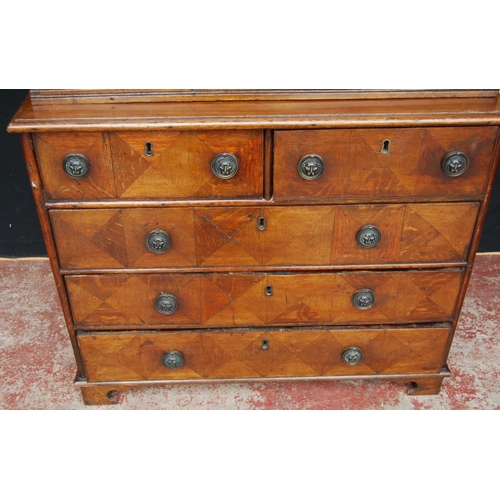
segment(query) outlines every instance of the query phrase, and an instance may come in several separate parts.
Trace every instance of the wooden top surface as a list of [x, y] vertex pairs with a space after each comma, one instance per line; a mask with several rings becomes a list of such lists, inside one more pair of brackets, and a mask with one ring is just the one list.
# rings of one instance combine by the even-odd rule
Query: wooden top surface
[[275, 90], [242, 91], [232, 90], [154, 90], [144, 91], [122, 90], [79, 90], [36, 90], [30, 92], [8, 127], [8, 132], [79, 131], [189, 129], [202, 127], [206, 129], [239, 129], [266, 128], [281, 129], [359, 127], [500, 125], [500, 101], [498, 90], [450, 91], [379, 91]]

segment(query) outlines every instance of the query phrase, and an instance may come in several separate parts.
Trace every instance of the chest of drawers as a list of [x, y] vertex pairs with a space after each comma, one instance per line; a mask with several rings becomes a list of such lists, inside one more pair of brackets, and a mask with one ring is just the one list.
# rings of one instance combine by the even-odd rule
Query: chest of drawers
[[87, 404], [113, 404], [117, 392], [158, 384], [237, 380], [374, 378], [410, 383], [413, 394], [436, 394], [449, 373], [446, 362], [469, 279], [499, 157], [500, 108], [497, 91], [385, 92], [271, 91], [32, 91], [10, 124], [9, 131], [20, 133], [38, 212], [76, 359], [76, 382]]

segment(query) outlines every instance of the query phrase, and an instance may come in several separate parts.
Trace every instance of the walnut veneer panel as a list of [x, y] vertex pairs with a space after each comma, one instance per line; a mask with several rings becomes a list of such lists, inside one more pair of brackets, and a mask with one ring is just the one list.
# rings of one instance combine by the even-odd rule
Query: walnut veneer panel
[[[51, 215], [62, 269], [133, 268], [163, 268], [245, 266], [298, 266], [339, 264], [343, 265], [389, 263], [465, 262], [479, 207], [478, 203], [457, 203], [453, 204], [436, 204], [275, 207], [199, 208], [68, 210], [52, 210]], [[167, 232], [171, 239], [171, 246], [166, 252], [159, 254], [152, 253], [146, 246], [146, 237], [157, 228]], [[364, 248], [357, 243], [356, 236], [359, 229], [368, 224], [375, 225], [381, 232], [381, 240], [375, 248]], [[266, 221], [266, 230], [259, 230], [259, 221], [262, 216]]]
[[[182, 132], [159, 132], [137, 133], [118, 132], [110, 134], [111, 152], [113, 161], [118, 197], [131, 199], [172, 198], [192, 198], [196, 199], [225, 198], [263, 198], [263, 134], [259, 131], [184, 131]], [[211, 172], [211, 162], [216, 155], [224, 152], [234, 154], [239, 162], [238, 170], [234, 178], [223, 180], [218, 178]], [[150, 141], [155, 155], [149, 158], [144, 154], [146, 141]]]
[[[382, 129], [352, 129], [301, 131], [280, 131], [275, 133], [275, 145], [274, 184], [276, 200], [325, 199], [350, 198], [371, 199], [391, 197], [404, 198], [448, 197], [453, 199], [483, 195], [487, 183], [498, 127], [467, 127], [461, 128], [437, 127], [432, 128]], [[446, 154], [454, 151], [460, 151], [466, 154], [469, 160], [469, 169], [461, 177], [451, 178], [441, 171], [441, 163]], [[315, 180], [305, 180], [299, 175], [297, 167], [300, 159], [308, 154], [316, 154], [324, 158], [325, 168], [323, 175]], [[382, 148], [384, 139], [390, 141], [389, 154], [383, 154]]]
[[[450, 333], [449, 327], [428, 328], [342, 329], [300, 329], [258, 331], [166, 333], [148, 332], [80, 334], [78, 339], [84, 360], [85, 370], [89, 381], [222, 378], [248, 378], [300, 376], [363, 375], [410, 373], [437, 373], [441, 370]], [[342, 352], [353, 345], [363, 349], [363, 361], [355, 366], [346, 365], [342, 360]], [[184, 364], [176, 370], [167, 369], [162, 363], [163, 356], [172, 349], [183, 354]], [[267, 349], [262, 349], [265, 340]]]
[[[98, 133], [60, 133], [58, 134], [36, 134], [34, 138], [39, 166], [46, 198], [50, 200], [61, 199], [83, 199], [116, 198], [116, 193], [115, 183], [109, 157], [105, 152], [105, 137]], [[91, 167], [87, 176], [80, 179], [72, 179], [63, 171], [63, 160], [69, 153], [81, 153], [89, 160]]]
[[[94, 93], [90, 104], [76, 102], [72, 97], [70, 104], [64, 99], [57, 99], [57, 104], [52, 100], [50, 105], [35, 105], [28, 96], [9, 126], [8, 131], [22, 133], [74, 130], [98, 131], [124, 129], [134, 130], [207, 129], [307, 129], [350, 127], [405, 127], [447, 125], [474, 126], [500, 124], [500, 104], [498, 99], [490, 94], [485, 94], [485, 98], [478, 97], [479, 92], [467, 95], [463, 93], [435, 91], [396, 93], [379, 92], [379, 96], [359, 90], [353, 100], [347, 93], [340, 94], [341, 99], [318, 99], [318, 93], [307, 90], [292, 101], [264, 90], [265, 100], [255, 102], [255, 93], [241, 92], [230, 101], [223, 102], [217, 97], [211, 102], [158, 102], [153, 92], [142, 92], [141, 102], [132, 102], [122, 105], [115, 104], [123, 100], [123, 96], [110, 91], [99, 92], [101, 99]], [[191, 101], [197, 101], [197, 92], [189, 91]]]
[[474, 98], [481, 97], [497, 97], [499, 90], [439, 90], [435, 91], [403, 90], [292, 90], [282, 90], [278, 89], [268, 90], [236, 90], [209, 89], [185, 90], [180, 89], [172, 90], [159, 89], [139, 90], [124, 89], [102, 90], [76, 89], [72, 90], [60, 89], [33, 89], [29, 92], [31, 101], [34, 105], [86, 103], [84, 104], [109, 103], [117, 104], [119, 103], [152, 102], [156, 103], [186, 101], [194, 103], [212, 101], [249, 101], [262, 100], [266, 101], [309, 100], [319, 100], [372, 99], [409, 98], [416, 99], [433, 97], [437, 98], [464, 97]]
[[[284, 91], [104, 91], [39, 91], [26, 99], [7, 130], [24, 133], [23, 146], [33, 191], [76, 360], [78, 384], [88, 404], [111, 404], [114, 391], [138, 386], [203, 380], [328, 377], [394, 378], [416, 384], [418, 394], [436, 394], [448, 372], [445, 364], [472, 268], [500, 154], [500, 100], [497, 92], [465, 91], [374, 92]], [[237, 175], [223, 181], [212, 172], [212, 160], [223, 152], [237, 157]], [[90, 165], [88, 173], [77, 179], [62, 170], [67, 154], [85, 155]], [[324, 160], [324, 172], [314, 181], [310, 177], [321, 164], [318, 155]], [[299, 160], [310, 155], [309, 160], [301, 176], [298, 171]], [[149, 250], [145, 241], [151, 232], [157, 238]], [[444, 158], [448, 158], [448, 176], [441, 170]], [[366, 228], [365, 239], [357, 239], [361, 228]], [[156, 230], [168, 233], [162, 243]]]
[[[263, 131], [197, 131], [153, 132], [115, 132], [107, 134], [83, 133], [36, 134], [35, 141], [46, 194], [48, 200], [117, 199], [199, 199], [239, 198], [258, 199], [263, 197]], [[236, 175], [230, 179], [218, 179], [211, 170], [211, 161], [218, 153], [232, 153], [237, 158], [239, 165]], [[89, 175], [79, 179], [73, 179], [65, 174], [62, 167], [63, 160], [70, 153], [84, 154], [90, 161]], [[145, 142], [151, 142], [153, 156], [146, 156]]]
[[[386, 324], [410, 322], [440, 322], [453, 320], [458, 296], [463, 278], [463, 269], [452, 269], [445, 271], [355, 272], [275, 274], [267, 273], [243, 274], [233, 273], [67, 276], [66, 281], [76, 328], [129, 327], [169, 327], [190, 326], [217, 327], [308, 324]], [[155, 307], [155, 300], [160, 293], [173, 294], [178, 302], [178, 308], [172, 315], [160, 314]], [[353, 306], [352, 297], [360, 289], [371, 289], [375, 295], [375, 303], [370, 309], [360, 310]], [[267, 294], [267, 286], [272, 286], [272, 295]]]

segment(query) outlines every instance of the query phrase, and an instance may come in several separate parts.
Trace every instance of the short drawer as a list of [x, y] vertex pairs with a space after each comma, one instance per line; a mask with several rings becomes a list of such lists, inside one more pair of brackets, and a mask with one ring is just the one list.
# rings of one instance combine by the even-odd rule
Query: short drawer
[[54, 210], [50, 211], [61, 267], [67, 270], [79, 269], [188, 268], [279, 266], [348, 265], [465, 262], [478, 212], [479, 203], [443, 203], [437, 204], [350, 205], [326, 206], [277, 207], [125, 209], [94, 209]]
[[65, 276], [76, 328], [99, 329], [106, 327], [130, 328], [187, 327], [217, 327], [313, 324], [317, 325], [338, 324], [381, 324], [452, 321], [455, 315], [456, 303], [463, 279], [463, 269], [452, 269], [444, 271], [352, 272], [280, 274], [276, 273], [158, 274], [146, 274]]
[[481, 197], [485, 191], [498, 127], [469, 127], [463, 128], [437, 127], [433, 128], [391, 129], [357, 129], [281, 131], [275, 133], [274, 179], [274, 195], [276, 200], [299, 200], [305, 198], [323, 200], [345, 199], [424, 198], [434, 197], [456, 199], [474, 196]]
[[424, 328], [308, 329], [229, 331], [216, 331], [177, 333], [143, 332], [95, 333], [79, 333], [78, 340], [84, 363], [88, 382], [193, 379], [256, 378], [279, 377], [302, 377], [420, 373], [438, 373], [443, 365], [450, 331], [447, 326]]
[[126, 199], [237, 199], [242, 198], [261, 199], [263, 195], [263, 133], [259, 131], [174, 131], [168, 132], [115, 132], [107, 134], [87, 133], [42, 133], [35, 135], [36, 150], [47, 200]]

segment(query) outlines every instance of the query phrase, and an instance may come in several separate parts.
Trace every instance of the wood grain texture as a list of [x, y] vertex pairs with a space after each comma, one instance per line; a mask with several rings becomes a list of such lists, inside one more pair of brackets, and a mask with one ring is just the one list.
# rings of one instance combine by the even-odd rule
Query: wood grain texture
[[76, 333], [73, 329], [73, 321], [66, 287], [66, 283], [60, 273], [60, 267], [54, 237], [48, 212], [43, 209], [44, 199], [44, 194], [42, 186], [42, 181], [35, 154], [32, 138], [29, 134], [23, 134], [21, 137], [22, 146], [37, 212], [39, 219], [54, 279], [61, 305], [76, 363], [77, 378], [83, 377], [83, 367], [79, 350], [76, 339]]
[[[266, 325], [298, 325], [381, 324], [453, 321], [455, 314], [455, 304], [463, 279], [463, 269], [451, 269], [444, 271], [370, 272], [305, 273], [283, 274], [258, 273], [252, 274], [222, 273], [210, 274], [111, 275], [65, 276], [76, 328], [97, 329], [117, 327], [124, 329], [137, 327], [148, 328], [261, 326]], [[155, 300], [160, 293], [170, 293], [178, 299], [178, 309], [171, 315], [160, 314], [155, 308]], [[371, 289], [377, 298], [374, 306], [366, 310], [359, 310], [352, 304], [352, 297], [359, 289]], [[272, 296], [265, 294], [268, 286], [272, 286]]]
[[[111, 151], [118, 197], [131, 199], [178, 198], [200, 199], [241, 198], [263, 198], [263, 173], [264, 153], [263, 134], [259, 131], [197, 131], [195, 132], [164, 132], [132, 133], [118, 132], [110, 134]], [[216, 177], [211, 170], [211, 162], [216, 155], [224, 152], [233, 154], [237, 159], [240, 166], [234, 178], [224, 180]], [[149, 157], [144, 154], [146, 140], [152, 144], [154, 156]]]
[[[263, 134], [259, 131], [215, 131], [209, 132], [199, 131], [195, 132], [169, 132], [90, 134], [36, 134], [37, 151], [47, 198], [51, 200], [115, 199], [219, 199], [228, 198], [263, 199]], [[239, 169], [233, 178], [225, 180], [217, 178], [211, 170], [212, 159], [223, 151], [235, 155], [239, 163]], [[79, 153], [85, 155], [91, 163], [89, 174], [82, 179], [74, 179], [65, 174], [62, 167], [63, 160], [69, 153]], [[145, 142], [151, 142], [154, 154], [151, 158], [145, 155]]]
[[[233, 378], [217, 379], [210, 378], [204, 379], [183, 379], [147, 380], [99, 382], [76, 381], [75, 386], [81, 389], [82, 397], [86, 405], [109, 405], [118, 404], [121, 393], [148, 387], [161, 387], [181, 384], [204, 383], [210, 384], [235, 383]], [[407, 393], [413, 395], [425, 395], [438, 394], [444, 378], [452, 376], [447, 366], [443, 366], [439, 373], [431, 373], [367, 375], [347, 375], [296, 377], [292, 376], [282, 377], [272, 377], [275, 382], [305, 380], [309, 381], [318, 380], [332, 382], [355, 380], [361, 381], [374, 380], [395, 382], [408, 387]], [[251, 382], [267, 382], [269, 378], [257, 377], [238, 378], [238, 383]]]
[[[9, 132], [33, 132], [37, 158], [27, 135], [23, 142], [37, 205], [77, 361], [79, 382], [86, 404], [111, 403], [109, 392], [141, 385], [195, 381], [378, 378], [416, 383], [415, 394], [436, 394], [447, 372], [445, 363], [470, 274], [499, 156], [500, 98], [492, 91], [353, 92], [311, 91], [122, 91], [32, 91], [8, 127]], [[326, 172], [316, 181], [304, 181], [297, 173], [298, 159], [313, 152], [325, 158]], [[234, 179], [220, 180], [211, 173], [212, 158], [223, 151], [237, 156], [240, 168]], [[68, 153], [83, 153], [91, 162], [90, 175], [78, 180], [67, 177], [61, 165]], [[463, 151], [471, 163], [461, 177], [450, 178], [441, 171], [442, 158], [451, 151]], [[157, 228], [168, 232], [173, 243], [165, 254], [154, 254], [145, 248], [146, 235]], [[356, 243], [356, 233], [365, 225], [376, 225], [382, 236], [376, 248], [364, 249]], [[159, 314], [154, 305], [160, 292], [176, 295], [179, 307], [172, 315]], [[371, 289], [376, 303], [366, 311], [355, 308], [351, 298], [359, 289]], [[168, 350], [182, 351], [186, 363], [176, 372], [164, 368], [161, 359]], [[342, 351], [352, 346], [363, 348], [364, 361], [353, 367], [341, 362]], [[151, 143], [154, 155], [145, 153], [145, 142]], [[390, 151], [381, 151], [385, 140], [390, 141]]]
[[[96, 133], [90, 134], [63, 133], [59, 134], [38, 134], [34, 135], [38, 161], [43, 183], [46, 198], [50, 200], [65, 199], [85, 199], [116, 198], [115, 184], [109, 158], [105, 153], [105, 139], [102, 134]], [[81, 153], [90, 161], [90, 170], [86, 177], [79, 179], [70, 178], [63, 170], [63, 160], [69, 153]]]
[[[148, 332], [81, 334], [78, 339], [84, 360], [88, 382], [97, 382], [121, 380], [128, 381], [174, 379], [271, 378], [288, 376], [305, 377], [355, 375], [386, 375], [404, 373], [439, 373], [443, 364], [445, 347], [451, 331], [445, 327], [432, 328], [356, 329], [308, 329], [207, 332], [171, 333]], [[176, 370], [167, 369], [162, 363], [163, 355], [172, 350], [179, 352], [184, 356], [184, 365]], [[354, 366], [346, 365], [342, 360], [342, 353], [353, 345], [363, 350], [363, 362]], [[267, 341], [267, 349], [262, 349], [263, 341]]]
[[[277, 201], [311, 199], [331, 200], [354, 197], [373, 200], [388, 196], [413, 199], [421, 197], [446, 195], [450, 200], [484, 194], [489, 174], [494, 144], [498, 131], [498, 127], [462, 128], [434, 128], [358, 130], [288, 131], [275, 133], [274, 196]], [[454, 151], [461, 151], [469, 157], [469, 169], [459, 177], [451, 178], [442, 172], [441, 163], [446, 154]], [[315, 180], [305, 180], [299, 175], [297, 166], [300, 159], [308, 154], [316, 154], [324, 158], [325, 168], [323, 175]], [[390, 149], [388, 155], [381, 152], [384, 140], [390, 140]]]
[[[468, 286], [473, 268], [477, 251], [479, 246], [481, 236], [492, 193], [495, 183], [495, 178], [497, 174], [500, 163], [500, 133], [496, 140], [492, 161], [492, 168], [484, 197], [481, 204], [474, 232], [471, 239], [469, 255], [469, 260], [470, 264], [466, 269], [464, 280], [460, 294], [457, 300], [457, 310], [461, 310], [467, 291]], [[454, 333], [458, 325], [459, 316], [457, 316], [452, 326], [452, 333]], [[452, 336], [447, 347], [447, 356], [451, 346]]]
[[191, 102], [210, 101], [248, 101], [261, 100], [272, 101], [295, 100], [329, 100], [354, 99], [427, 98], [431, 97], [442, 98], [451, 98], [464, 97], [468, 98], [483, 97], [494, 97], [498, 96], [498, 90], [438, 90], [434, 91], [416, 90], [410, 91], [406, 90], [342, 90], [228, 90], [209, 90], [201, 89], [181, 90], [125, 90], [53, 90], [41, 89], [39, 90], [30, 90], [29, 96], [33, 105], [42, 104], [110, 103], [157, 102], [166, 102], [187, 101]]
[[265, 200], [269, 200], [272, 198], [273, 190], [273, 162], [274, 140], [274, 135], [272, 130], [265, 130], [264, 133], [264, 196]]
[[14, 132], [146, 130], [231, 129], [305, 129], [359, 127], [383, 127], [470, 126], [500, 125], [500, 102], [497, 96], [473, 97], [462, 96], [442, 98], [431, 92], [424, 97], [413, 99], [410, 94], [403, 98], [373, 99], [352, 99], [348, 97], [338, 100], [313, 100], [305, 98], [301, 100], [268, 100], [250, 101], [243, 99], [228, 101], [198, 102], [138, 102], [117, 104], [113, 102], [100, 104], [33, 105], [28, 96], [9, 125], [8, 132]]
[[[446, 204], [409, 204], [336, 206], [254, 207], [227, 208], [101, 209], [51, 210], [50, 213], [62, 269], [103, 269], [223, 267], [343, 265], [465, 262], [479, 207], [479, 203], [450, 203]], [[163, 254], [152, 253], [145, 245], [148, 234], [157, 229], [165, 230], [171, 239], [171, 248]], [[361, 227], [371, 224], [381, 231], [381, 242], [371, 250], [358, 245], [356, 236]], [[265, 217], [266, 230], [259, 230], [259, 219]]]
[[[81, 390], [83, 400], [86, 405], [113, 405], [119, 403], [120, 393], [152, 387], [160, 388], [166, 386], [185, 384], [212, 384], [235, 383], [233, 378], [210, 378], [202, 379], [191, 379], [138, 380], [103, 382], [91, 382], [79, 380], [74, 383]], [[407, 393], [413, 396], [438, 394], [444, 379], [452, 375], [445, 364], [439, 373], [427, 373], [376, 375], [342, 375], [310, 377], [296, 377], [292, 376], [271, 378], [273, 382], [288, 382], [300, 380], [305, 381], [321, 380], [328, 381], [332, 383], [351, 380], [365, 381], [372, 380], [377, 380], [385, 382], [395, 382], [407, 387]], [[269, 378], [259, 377], [243, 378], [238, 378], [238, 383], [251, 382], [270, 382]]]

